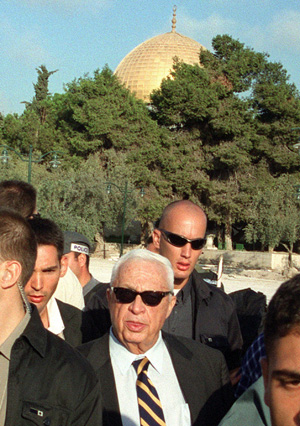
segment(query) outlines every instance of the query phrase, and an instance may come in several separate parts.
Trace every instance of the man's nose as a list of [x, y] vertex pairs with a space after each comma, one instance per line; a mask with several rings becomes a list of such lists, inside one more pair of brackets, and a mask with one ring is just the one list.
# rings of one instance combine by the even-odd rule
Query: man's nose
[[32, 277], [30, 281], [31, 281], [31, 286], [33, 289], [38, 291], [42, 289], [43, 287], [43, 279], [41, 275], [35, 273]]
[[191, 247], [191, 243], [188, 243], [186, 244], [182, 247], [181, 252], [182, 257], [189, 258], [191, 257], [192, 248]]
[[145, 304], [144, 304], [140, 295], [137, 295], [135, 299], [130, 305], [130, 309], [133, 313], [138, 314], [144, 311], [145, 309]]

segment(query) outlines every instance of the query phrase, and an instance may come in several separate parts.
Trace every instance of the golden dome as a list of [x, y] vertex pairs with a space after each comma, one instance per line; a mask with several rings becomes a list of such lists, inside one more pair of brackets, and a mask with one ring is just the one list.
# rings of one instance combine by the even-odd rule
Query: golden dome
[[176, 9], [175, 7], [172, 22], [172, 31], [161, 35], [156, 36], [142, 43], [132, 50], [129, 54], [125, 56], [116, 69], [115, 72], [119, 79], [131, 92], [136, 94], [136, 97], [149, 103], [150, 97], [150, 93], [155, 89], [160, 87], [162, 79], [168, 76], [173, 66], [173, 60], [175, 56], [184, 62], [192, 65], [199, 62], [199, 58], [200, 50], [205, 49], [201, 44], [190, 38], [180, 34], [175, 31], [176, 17], [175, 13]]

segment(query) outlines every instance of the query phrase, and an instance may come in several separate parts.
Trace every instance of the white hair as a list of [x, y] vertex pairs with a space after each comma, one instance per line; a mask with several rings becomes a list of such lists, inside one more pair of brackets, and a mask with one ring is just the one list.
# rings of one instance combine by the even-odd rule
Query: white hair
[[158, 264], [162, 266], [165, 270], [166, 274], [166, 283], [171, 292], [174, 288], [174, 273], [170, 261], [165, 257], [150, 251], [146, 249], [134, 249], [124, 255], [117, 261], [112, 270], [110, 284], [112, 287], [119, 273], [121, 267], [126, 263], [133, 260], [138, 260], [136, 261], [143, 260], [149, 262]]

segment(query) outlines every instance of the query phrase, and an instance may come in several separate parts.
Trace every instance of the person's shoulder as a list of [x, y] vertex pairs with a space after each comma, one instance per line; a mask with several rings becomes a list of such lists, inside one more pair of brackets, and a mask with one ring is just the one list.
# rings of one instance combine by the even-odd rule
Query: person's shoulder
[[38, 313], [36, 307], [33, 307], [33, 311], [30, 320], [21, 337], [23, 338], [32, 349], [31, 353], [35, 358], [37, 364], [42, 364], [44, 369], [47, 365], [54, 371], [63, 371], [67, 374], [67, 369], [72, 376], [73, 372], [79, 372], [83, 373], [85, 371], [92, 372], [91, 367], [84, 357], [75, 349], [63, 339], [44, 328]]
[[97, 280], [93, 277], [92, 279], [94, 283], [96, 283], [84, 296], [85, 305], [87, 305], [95, 294], [96, 294], [99, 290], [102, 295], [102, 291], [108, 287], [105, 287], [105, 283], [103, 283]]
[[60, 310], [60, 311], [71, 312], [69, 313], [80, 314], [82, 311], [80, 309], [72, 305], [62, 301], [58, 299], [56, 299], [57, 304]]
[[96, 286], [98, 290], [94, 291], [92, 290], [93, 292], [89, 299], [89, 300], [86, 305], [85, 310], [90, 310], [97, 309], [102, 306], [107, 307], [107, 300], [106, 296], [107, 290], [110, 286], [110, 284], [108, 283], [101, 283]]
[[103, 354], [107, 349], [107, 353], [108, 353], [109, 337], [109, 332], [108, 332], [102, 336], [96, 339], [83, 344], [77, 347], [77, 350], [85, 357], [89, 359], [91, 359], [94, 357], [98, 357], [99, 353]]
[[215, 285], [207, 282], [203, 279], [202, 274], [198, 272], [197, 272], [195, 268], [192, 273], [192, 277], [194, 285], [201, 291], [201, 293], [205, 295], [205, 294], [209, 295], [213, 298], [228, 304], [232, 306], [234, 306], [234, 304], [230, 296], [223, 291], [223, 289], [219, 288]]
[[241, 424], [252, 426], [264, 426], [266, 425], [271, 426], [270, 412], [264, 401], [264, 389], [262, 376], [241, 396], [236, 401], [218, 426], [233, 426]]
[[105, 365], [107, 367], [109, 364], [110, 359], [109, 348], [109, 333], [106, 333], [101, 337], [89, 342], [79, 346], [77, 349], [88, 361], [92, 367], [95, 372], [98, 379], [104, 375], [108, 374], [107, 369], [106, 367], [103, 371], [102, 367]]
[[46, 329], [47, 335], [47, 349], [45, 353], [45, 357], [49, 356], [51, 359], [56, 360], [60, 362], [64, 362], [67, 360], [69, 366], [79, 364], [84, 368], [90, 369], [89, 363], [88, 363], [83, 355], [75, 348], [68, 343], [63, 339], [47, 330]]
[[223, 361], [224, 359], [223, 355], [220, 351], [194, 340], [185, 337], [172, 335], [168, 333], [163, 332], [162, 336], [167, 345], [168, 346], [175, 349], [176, 351], [181, 353], [184, 356], [191, 356], [196, 357], [200, 359], [205, 359], [209, 360], [210, 359], [214, 361]]

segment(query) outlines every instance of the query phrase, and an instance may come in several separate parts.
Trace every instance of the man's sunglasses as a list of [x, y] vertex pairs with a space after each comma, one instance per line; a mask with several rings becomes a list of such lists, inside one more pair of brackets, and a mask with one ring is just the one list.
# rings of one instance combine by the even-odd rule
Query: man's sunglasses
[[173, 295], [173, 292], [171, 291], [164, 292], [152, 291], [137, 292], [133, 290], [127, 288], [119, 287], [111, 287], [111, 289], [115, 295], [117, 302], [124, 304], [132, 303], [135, 299], [137, 295], [140, 295], [144, 304], [148, 306], [155, 306], [159, 305], [163, 298], [170, 294]]
[[205, 245], [206, 243], [206, 239], [204, 238], [189, 239], [185, 237], [170, 232], [163, 229], [159, 229], [167, 242], [168, 242], [172, 245], [178, 247], [182, 247], [186, 245], [187, 243], [191, 243], [191, 246], [193, 250], [198, 250], [202, 249]]

